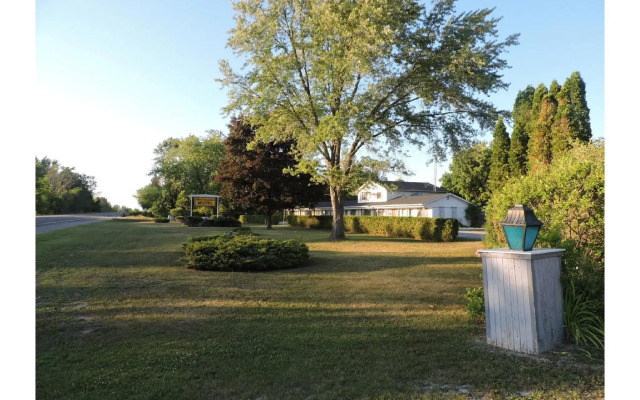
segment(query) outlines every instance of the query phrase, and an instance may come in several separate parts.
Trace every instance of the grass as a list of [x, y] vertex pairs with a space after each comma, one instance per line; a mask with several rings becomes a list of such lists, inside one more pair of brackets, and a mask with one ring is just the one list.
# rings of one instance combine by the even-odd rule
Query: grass
[[604, 397], [603, 360], [588, 359], [578, 352], [552, 353], [534, 357], [514, 354], [485, 345], [484, 327], [468, 320], [463, 296], [466, 287], [480, 286], [481, 261], [473, 255], [481, 242], [428, 243], [355, 234], [342, 243], [328, 240], [328, 232], [275, 226], [271, 232], [257, 225], [250, 225], [255, 233], [272, 238], [300, 238], [310, 246], [310, 265], [298, 269], [260, 273], [229, 273], [188, 270], [180, 265], [181, 244], [187, 237], [229, 230], [224, 228], [190, 228], [171, 223], [109, 221], [40, 234], [36, 238], [36, 355], [36, 395], [42, 399], [370, 399], [511, 398], [598, 399]]

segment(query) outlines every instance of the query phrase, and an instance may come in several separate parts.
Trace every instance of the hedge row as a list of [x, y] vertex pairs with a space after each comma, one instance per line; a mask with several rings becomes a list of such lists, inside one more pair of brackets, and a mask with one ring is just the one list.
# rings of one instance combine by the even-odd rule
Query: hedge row
[[[452, 242], [458, 237], [459, 221], [453, 218], [395, 217], [375, 216], [344, 216], [345, 231], [359, 233], [366, 233], [379, 236], [413, 238], [428, 241], [439, 241]], [[333, 216], [287, 216], [288, 222], [291, 226], [320, 229], [332, 229]]]
[[402, 217], [367, 216], [344, 216], [345, 228], [348, 232], [365, 233], [380, 236], [413, 238], [428, 241], [440, 241], [451, 242], [455, 240], [458, 234], [459, 224], [457, 219], [447, 218]]
[[[242, 223], [266, 224], [266, 215], [240, 215], [238, 220]], [[271, 216], [271, 221], [272, 225], [277, 225], [282, 219], [282, 213], [277, 213]]]
[[299, 216], [289, 215], [287, 217], [287, 221], [290, 226], [296, 226], [308, 228], [319, 229], [331, 229], [333, 222], [333, 216]]
[[185, 256], [184, 261], [187, 267], [200, 270], [240, 271], [261, 271], [292, 268], [300, 266], [309, 259], [308, 247], [299, 240], [280, 240], [228, 234], [220, 235], [196, 236], [191, 238], [184, 244]]
[[241, 222], [233, 218], [227, 217], [205, 218], [198, 216], [184, 216], [181, 220], [182, 224], [192, 227], [241, 227]]

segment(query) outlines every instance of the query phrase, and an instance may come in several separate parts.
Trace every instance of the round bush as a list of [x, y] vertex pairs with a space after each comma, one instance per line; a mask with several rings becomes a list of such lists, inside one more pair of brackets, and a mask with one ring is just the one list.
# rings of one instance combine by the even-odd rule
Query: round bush
[[308, 247], [299, 240], [280, 240], [233, 234], [197, 236], [191, 238], [184, 244], [185, 256], [184, 260], [187, 267], [200, 270], [241, 271], [265, 271], [298, 267], [304, 264], [309, 258]]

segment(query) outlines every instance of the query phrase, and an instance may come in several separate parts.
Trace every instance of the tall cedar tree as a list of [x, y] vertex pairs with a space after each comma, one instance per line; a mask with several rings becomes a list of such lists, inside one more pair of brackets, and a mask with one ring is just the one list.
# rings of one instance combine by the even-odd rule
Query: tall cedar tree
[[522, 176], [527, 174], [528, 148], [529, 137], [527, 127], [530, 123], [535, 89], [530, 85], [523, 91], [519, 91], [515, 101], [512, 115], [514, 122], [514, 127], [511, 139], [511, 144], [509, 152], [509, 168], [511, 176]]
[[501, 117], [500, 116], [494, 130], [493, 140], [491, 146], [491, 164], [489, 176], [489, 187], [492, 192], [509, 179], [509, 161], [510, 139], [506, 129], [506, 127]]
[[590, 121], [589, 110], [586, 100], [586, 91], [585, 84], [578, 72], [573, 72], [569, 78], [567, 78], [558, 97], [558, 108], [556, 118], [554, 122], [554, 147], [553, 145], [554, 154], [565, 151], [571, 146], [574, 141], [578, 141], [584, 143], [589, 142], [592, 136]]
[[567, 87], [563, 87], [556, 97], [557, 101], [557, 109], [553, 124], [551, 128], [551, 141], [552, 153], [554, 157], [564, 152], [570, 148], [574, 138], [572, 134], [571, 124], [572, 116], [572, 107]]
[[544, 84], [540, 83], [534, 92], [532, 103], [530, 119], [527, 128], [528, 135], [530, 140], [534, 136], [542, 104], [543, 98], [549, 93], [548, 90]]
[[551, 94], [547, 94], [542, 101], [534, 133], [530, 140], [529, 159], [530, 170], [534, 172], [539, 170], [541, 166], [550, 164], [552, 159], [552, 127], [557, 109], [557, 102]]
[[553, 80], [549, 88], [549, 95], [550, 95], [556, 99], [558, 94], [561, 90], [561, 87], [556, 80]]
[[252, 209], [266, 216], [267, 229], [271, 229], [271, 217], [277, 210], [290, 209], [296, 206], [312, 206], [322, 197], [324, 188], [320, 185], [311, 182], [312, 175], [301, 173], [293, 175], [284, 170], [294, 170], [296, 166], [296, 161], [290, 150], [294, 144], [293, 140], [266, 143], [260, 142], [253, 149], [249, 150], [248, 145], [256, 140], [256, 129], [247, 123], [241, 118], [232, 118], [229, 136], [223, 141], [226, 151], [226, 158], [222, 161], [220, 174], [216, 177], [216, 181], [221, 183], [220, 195], [235, 207], [246, 209]]
[[501, 72], [508, 65], [501, 55], [507, 48], [517, 43], [517, 35], [508, 36], [504, 41], [498, 39], [498, 18], [493, 17], [491, 8], [457, 14], [454, 0], [435, 0], [429, 10], [418, 0], [334, 1], [247, 0], [234, 2], [236, 27], [231, 30], [228, 46], [247, 61], [242, 71], [233, 71], [227, 61], [220, 62], [223, 78], [219, 80], [229, 93], [228, 113], [236, 112], [251, 116], [249, 124], [260, 127], [258, 134], [261, 141], [296, 139], [294, 151], [299, 160], [299, 170], [314, 174], [316, 179], [329, 186], [333, 212], [332, 239], [344, 239], [344, 200], [348, 187], [353, 184], [359, 153], [362, 149], [392, 164], [404, 156], [400, 152], [404, 142], [416, 147], [427, 145], [435, 149], [458, 148], [474, 137], [477, 127], [484, 129], [493, 126], [500, 112], [485, 100], [490, 93], [506, 88]]

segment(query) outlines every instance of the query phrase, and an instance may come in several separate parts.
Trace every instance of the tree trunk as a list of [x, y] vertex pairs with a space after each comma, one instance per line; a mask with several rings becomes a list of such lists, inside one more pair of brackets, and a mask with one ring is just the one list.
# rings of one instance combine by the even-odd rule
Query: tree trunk
[[330, 239], [337, 240], [346, 240], [344, 225], [344, 194], [342, 188], [339, 186], [330, 186], [330, 192], [333, 214], [333, 225], [331, 234]]
[[271, 230], [272, 228], [272, 216], [273, 214], [271, 213], [266, 215], [266, 228], [267, 230]]

